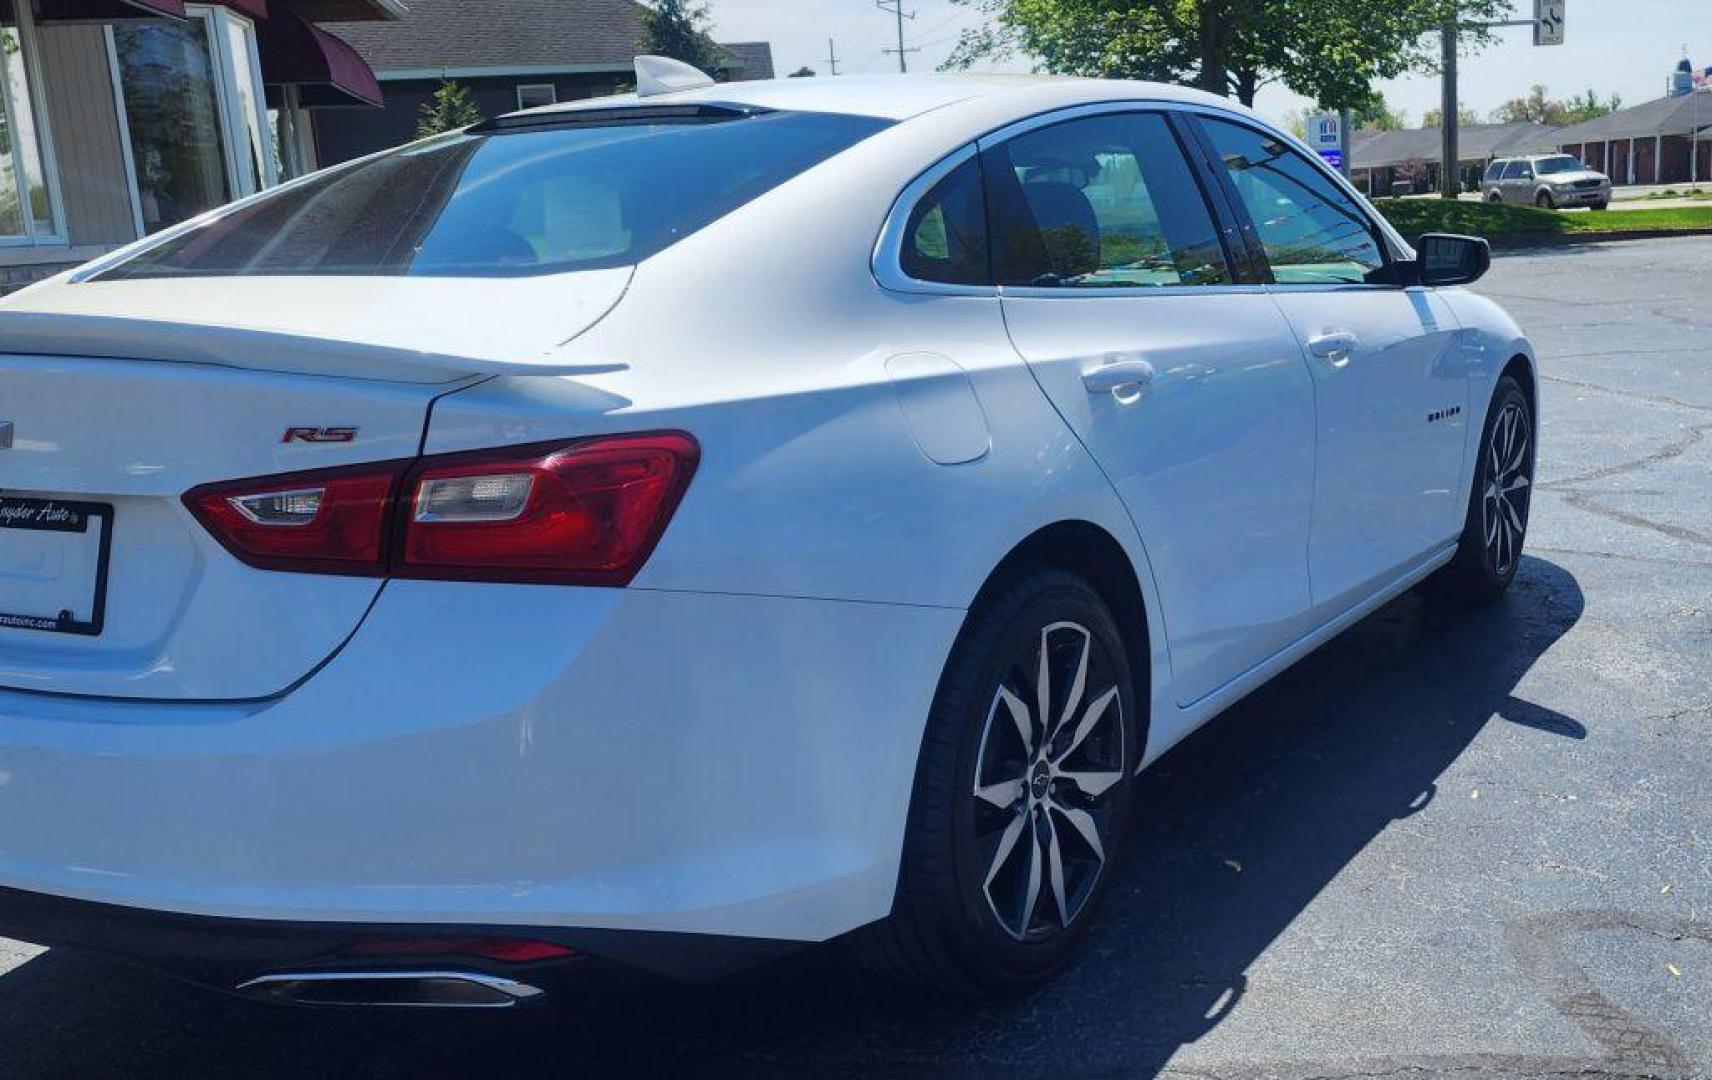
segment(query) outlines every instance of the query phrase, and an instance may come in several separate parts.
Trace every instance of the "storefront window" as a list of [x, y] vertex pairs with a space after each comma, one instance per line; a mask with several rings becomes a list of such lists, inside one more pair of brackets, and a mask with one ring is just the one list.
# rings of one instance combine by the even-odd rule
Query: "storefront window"
[[55, 238], [57, 230], [44, 148], [44, 133], [37, 123], [38, 111], [33, 98], [26, 52], [26, 36], [15, 0], [0, 0], [0, 241], [36, 241]]
[[113, 31], [144, 225], [150, 233], [196, 216], [231, 199], [216, 69], [205, 18], [193, 18], [185, 22], [131, 19], [115, 23]]
[[242, 166], [241, 184], [247, 192], [271, 185], [278, 172], [277, 163], [271, 158], [274, 152], [272, 134], [264, 127], [265, 105], [253, 27], [248, 21], [229, 13], [222, 13], [227, 50], [226, 59], [230, 67], [236, 100], [231, 103], [235, 129], [234, 136], [241, 147], [238, 158]]
[[114, 23], [113, 33], [138, 187], [138, 201], [145, 230], [152, 233], [272, 184], [278, 175], [271, 135], [267, 128], [253, 25], [223, 8], [190, 8], [188, 20], [129, 19]]

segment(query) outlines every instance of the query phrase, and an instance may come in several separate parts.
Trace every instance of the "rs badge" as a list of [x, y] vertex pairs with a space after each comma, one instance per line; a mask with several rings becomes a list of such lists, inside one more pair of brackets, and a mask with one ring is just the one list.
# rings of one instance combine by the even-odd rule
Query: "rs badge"
[[360, 429], [356, 427], [291, 427], [286, 429], [281, 442], [286, 443], [302, 442], [307, 443], [349, 443], [354, 441]]

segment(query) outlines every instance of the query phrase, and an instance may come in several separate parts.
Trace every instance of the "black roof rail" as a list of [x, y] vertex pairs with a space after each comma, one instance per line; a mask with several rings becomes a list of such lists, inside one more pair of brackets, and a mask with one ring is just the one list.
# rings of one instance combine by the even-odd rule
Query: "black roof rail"
[[721, 103], [696, 103], [692, 104], [615, 106], [610, 107], [557, 109], [510, 114], [487, 120], [468, 129], [473, 135], [515, 131], [590, 126], [717, 123], [745, 119], [769, 113], [775, 110], [753, 106]]

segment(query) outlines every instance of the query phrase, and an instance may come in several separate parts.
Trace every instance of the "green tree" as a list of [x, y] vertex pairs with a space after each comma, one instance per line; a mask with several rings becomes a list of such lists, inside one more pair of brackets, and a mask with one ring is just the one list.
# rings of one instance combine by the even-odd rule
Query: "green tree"
[[1502, 123], [1527, 122], [1560, 126], [1598, 118], [1614, 112], [1621, 107], [1621, 97], [1613, 94], [1607, 103], [1590, 88], [1584, 95], [1572, 97], [1566, 101], [1549, 99], [1546, 87], [1535, 83], [1527, 96], [1512, 99], [1499, 106], [1492, 114], [1493, 121]]
[[[1430, 129], [1442, 126], [1443, 116], [1442, 109], [1437, 107], [1426, 110], [1422, 115], [1421, 129]], [[1458, 120], [1459, 126], [1477, 125], [1481, 122], [1477, 113], [1465, 104], [1459, 104], [1458, 113]]]
[[1528, 123], [1560, 125], [1566, 121], [1567, 109], [1562, 103], [1548, 99], [1546, 86], [1534, 84], [1526, 96], [1511, 99], [1505, 102], [1492, 112], [1491, 119], [1493, 123]]
[[945, 67], [957, 68], [1020, 51], [1053, 73], [1188, 83], [1251, 104], [1259, 87], [1276, 81], [1329, 107], [1361, 107], [1371, 102], [1371, 82], [1413, 70], [1430, 70], [1437, 60], [1438, 38], [1432, 32], [1452, 18], [1462, 23], [1462, 42], [1473, 49], [1490, 39], [1482, 24], [1509, 10], [1509, 0], [956, 0], [986, 13], [985, 24], [965, 33]]
[[1593, 90], [1589, 88], [1584, 95], [1571, 97], [1565, 103], [1566, 109], [1565, 118], [1567, 123], [1578, 123], [1602, 117], [1622, 109], [1622, 100], [1620, 95], [1613, 93], [1608, 100], [1602, 101]]
[[653, 0], [652, 5], [643, 7], [641, 49], [645, 54], [669, 57], [691, 65], [712, 76], [719, 72], [724, 55], [709, 35], [707, 6], [692, 0]]
[[481, 122], [484, 118], [467, 88], [453, 80], [442, 80], [432, 97], [421, 104], [417, 133], [420, 139], [459, 129]]
[[1409, 126], [1407, 113], [1403, 110], [1392, 109], [1382, 93], [1374, 92], [1366, 103], [1353, 109], [1352, 114], [1352, 122], [1356, 129], [1388, 131], [1401, 130]]

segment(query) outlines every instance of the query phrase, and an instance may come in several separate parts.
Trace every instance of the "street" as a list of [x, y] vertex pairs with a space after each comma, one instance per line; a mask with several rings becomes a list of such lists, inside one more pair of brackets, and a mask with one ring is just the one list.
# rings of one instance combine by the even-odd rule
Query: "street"
[[1026, 1001], [978, 1005], [930, 1000], [852, 972], [833, 946], [714, 987], [596, 987], [547, 1008], [503, 1014], [342, 1013], [279, 1009], [221, 996], [101, 959], [0, 944], [0, 1074], [8, 1077], [693, 1074], [1113, 1074], [1215, 1077], [1431, 1074], [1694, 1076], [1712, 1069], [1712, 796], [1706, 735], [1712, 718], [1712, 433], [1712, 237], [1573, 247], [1500, 257], [1478, 289], [1502, 301], [1536, 340], [1544, 369], [1540, 471], [1528, 553], [1517, 585], [1499, 605], [1472, 615], [1443, 614], [1412, 595], [1396, 601], [1191, 738], [1146, 775], [1141, 826], [1085, 959], [1057, 983]]

